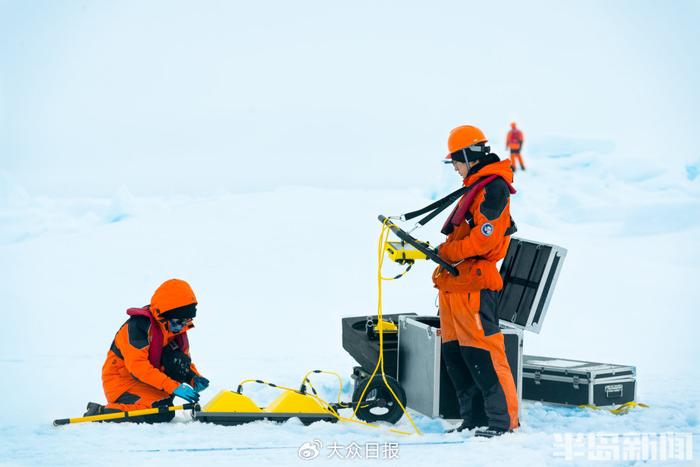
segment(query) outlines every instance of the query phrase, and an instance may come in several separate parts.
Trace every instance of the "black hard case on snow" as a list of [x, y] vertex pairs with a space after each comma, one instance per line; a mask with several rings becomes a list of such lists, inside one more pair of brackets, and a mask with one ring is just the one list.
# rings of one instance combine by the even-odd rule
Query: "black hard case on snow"
[[632, 366], [599, 363], [556, 358], [525, 355], [523, 359], [523, 399], [566, 405], [592, 405], [602, 407], [627, 403], [636, 399], [636, 368]]

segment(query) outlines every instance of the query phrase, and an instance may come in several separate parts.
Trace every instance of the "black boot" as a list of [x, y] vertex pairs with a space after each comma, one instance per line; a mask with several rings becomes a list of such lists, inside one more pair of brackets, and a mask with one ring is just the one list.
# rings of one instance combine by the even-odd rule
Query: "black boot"
[[468, 421], [464, 420], [458, 427], [452, 428], [445, 431], [446, 434], [453, 433], [458, 433], [464, 431], [470, 431], [476, 427], [474, 424]]
[[86, 407], [86, 411], [83, 416], [87, 417], [88, 416], [102, 415], [104, 410], [104, 406], [94, 402], [89, 402]]
[[500, 436], [506, 433], [512, 432], [512, 430], [506, 430], [501, 428], [497, 428], [489, 427], [489, 428], [477, 430], [474, 435], [476, 437], [480, 437], [491, 438]]

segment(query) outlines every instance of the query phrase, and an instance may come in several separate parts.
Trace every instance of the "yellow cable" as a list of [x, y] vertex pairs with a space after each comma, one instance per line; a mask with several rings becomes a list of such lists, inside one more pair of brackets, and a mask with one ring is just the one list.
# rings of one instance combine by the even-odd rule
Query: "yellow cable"
[[[315, 399], [327, 410], [340, 421], [351, 422], [374, 428], [379, 428], [379, 426], [375, 425], [356, 419], [358, 410], [365, 395], [370, 383], [380, 368], [383, 381], [385, 385], [403, 412], [414, 428], [414, 432], [407, 432], [396, 429], [389, 429], [390, 432], [405, 435], [410, 435], [414, 433], [422, 435], [422, 433], [387, 381], [385, 373], [383, 354], [383, 330], [379, 329], [379, 356], [374, 369], [360, 395], [353, 411], [353, 415], [349, 418], [341, 416], [329, 403], [315, 394], [305, 394]], [[382, 305], [383, 301], [382, 292], [382, 280], [394, 280], [390, 278], [384, 278], [381, 273], [384, 259], [384, 253], [387, 240], [391, 230], [387, 223], [391, 221], [387, 219], [383, 222], [378, 244], [378, 270], [377, 274], [378, 294], [378, 301], [377, 305], [378, 315], [378, 322], [382, 323]], [[239, 389], [244, 384], [252, 382], [264, 384], [284, 390], [299, 393], [300, 391], [290, 388], [258, 380], [249, 379], [242, 381], [239, 385]], [[333, 372], [317, 371], [321, 373], [335, 374], [339, 379], [340, 383], [340, 387], [338, 400], [340, 401], [342, 390], [342, 379], [339, 374]], [[307, 377], [315, 371], [310, 371], [304, 377], [301, 383], [308, 382], [309, 386], [313, 387]]]
[[307, 372], [302, 380], [302, 384], [308, 383], [309, 387], [310, 387], [315, 389], [310, 380], [309, 377], [312, 373], [323, 374], [327, 374], [335, 376], [338, 380], [339, 384], [338, 397], [337, 399], [339, 404], [341, 404], [343, 382], [342, 378], [340, 374], [336, 372], [325, 370], [312, 370]]
[[617, 415], [625, 414], [629, 412], [629, 410], [635, 407], [645, 408], [649, 408], [650, 406], [646, 404], [633, 401], [625, 403], [616, 408], [610, 409], [598, 407], [594, 405], [587, 404], [579, 405], [578, 408], [585, 408], [595, 410], [604, 410]]
[[[380, 428], [380, 426], [363, 421], [341, 416], [333, 407], [320, 397], [314, 394], [307, 394], [323, 404], [324, 408], [333, 414], [340, 421], [357, 423], [372, 428]], [[327, 374], [335, 376], [339, 382], [338, 403], [341, 404], [343, 382], [342, 377], [339, 373], [331, 371], [321, 370], [310, 370], [304, 377], [301, 384], [307, 383], [309, 387], [313, 387], [309, 377], [312, 373]], [[395, 429], [389, 429], [389, 431], [399, 434], [410, 435], [411, 433]]]
[[[380, 235], [380, 239], [378, 265], [378, 322], [382, 323], [382, 306], [383, 302], [382, 297], [382, 274], [381, 274], [383, 262], [385, 257], [384, 252], [390, 229], [387, 225], [387, 221], [383, 221], [382, 235]], [[422, 434], [412, 418], [405, 408], [390, 386], [386, 378], [384, 365], [383, 350], [383, 331], [379, 330], [380, 341], [379, 360], [381, 363], [381, 372], [384, 383], [412, 425], [417, 434]]]
[[[341, 416], [329, 403], [318, 396], [314, 394], [305, 393], [304, 395], [311, 397], [317, 401], [321, 406], [337, 419], [340, 421], [355, 423], [372, 428], [380, 428], [380, 427], [363, 421]], [[300, 393], [298, 390], [291, 388], [260, 380], [248, 379], [242, 381], [238, 384], [240, 388], [243, 384], [251, 383], [264, 384], [285, 391]], [[410, 433], [394, 429], [390, 429], [389, 431], [400, 434], [410, 435]]]
[[[382, 377], [385, 385], [396, 401], [412, 425], [416, 434], [422, 434], [412, 418], [391, 387], [386, 379], [383, 355], [383, 331], [379, 331], [379, 355], [377, 363], [357, 402], [353, 415], [355, 417], [369, 385], [380, 368]], [[391, 230], [387, 224], [388, 219], [383, 222], [378, 245], [378, 272], [377, 276], [378, 282], [378, 322], [382, 323], [382, 306], [383, 302], [382, 289], [382, 280], [384, 280], [381, 273], [383, 264], [385, 247], [389, 234]], [[391, 431], [399, 432], [397, 429]]]

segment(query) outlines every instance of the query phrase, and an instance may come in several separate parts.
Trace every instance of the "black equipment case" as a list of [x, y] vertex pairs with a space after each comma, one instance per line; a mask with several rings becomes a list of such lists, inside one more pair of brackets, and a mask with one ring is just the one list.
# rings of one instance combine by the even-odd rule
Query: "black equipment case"
[[[377, 323], [378, 315], [366, 316], [348, 317], [342, 319], [342, 341], [343, 347], [357, 362], [364, 372], [371, 373], [375, 368], [379, 355], [379, 339], [372, 330]], [[385, 332], [383, 336], [384, 363], [385, 373], [397, 379], [397, 365], [398, 333]], [[383, 314], [383, 320], [392, 322], [398, 325], [399, 316], [416, 316], [415, 312], [402, 314]]]
[[632, 366], [599, 363], [537, 356], [525, 355], [523, 361], [523, 378], [522, 393], [523, 399], [566, 405], [590, 405], [602, 407], [627, 403], [635, 400], [636, 394], [636, 369]]

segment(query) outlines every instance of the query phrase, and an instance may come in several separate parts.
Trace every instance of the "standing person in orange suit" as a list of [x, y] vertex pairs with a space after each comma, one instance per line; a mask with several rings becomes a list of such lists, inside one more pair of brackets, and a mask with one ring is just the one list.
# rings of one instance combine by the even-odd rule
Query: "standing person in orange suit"
[[508, 132], [506, 140], [506, 148], [510, 150], [511, 165], [514, 172], [516, 169], [516, 161], [519, 162], [521, 170], [525, 171], [526, 169], [522, 159], [521, 152], [524, 141], [524, 136], [521, 130], [517, 128], [516, 123], [512, 121], [511, 126], [511, 130]]
[[[198, 402], [200, 392], [208, 387], [209, 381], [202, 376], [191, 361], [187, 331], [194, 327], [193, 319], [196, 315], [197, 300], [189, 284], [180, 279], [170, 279], [158, 287], [151, 299], [150, 304], [142, 308], [131, 308], [127, 310], [128, 319], [118, 330], [108, 352], [102, 371], [103, 387], [108, 404], [104, 406], [93, 402], [88, 403], [86, 416], [159, 407], [172, 405], [175, 395], [189, 402]], [[173, 411], [121, 420], [150, 423], [171, 421], [174, 416]]]
[[490, 152], [485, 135], [477, 127], [461, 126], [451, 130], [448, 141], [449, 152], [444, 162], [452, 164], [465, 186], [471, 187], [450, 215], [442, 229], [447, 238], [438, 248], [438, 255], [448, 262], [456, 265], [460, 275], [454, 277], [439, 266], [433, 274], [434, 285], [439, 291], [439, 306], [442, 341], [442, 355], [450, 378], [455, 388], [463, 421], [459, 427], [450, 431], [470, 430], [488, 424], [488, 429], [477, 430], [474, 435], [488, 437], [497, 436], [517, 428], [519, 424], [517, 390], [505, 352], [504, 338], [499, 326], [499, 319], [496, 308], [498, 293], [504, 285], [496, 264], [504, 258], [512, 235], [516, 230], [510, 214], [510, 197], [515, 191], [511, 184], [514, 179], [509, 160], [501, 161], [497, 155]]

